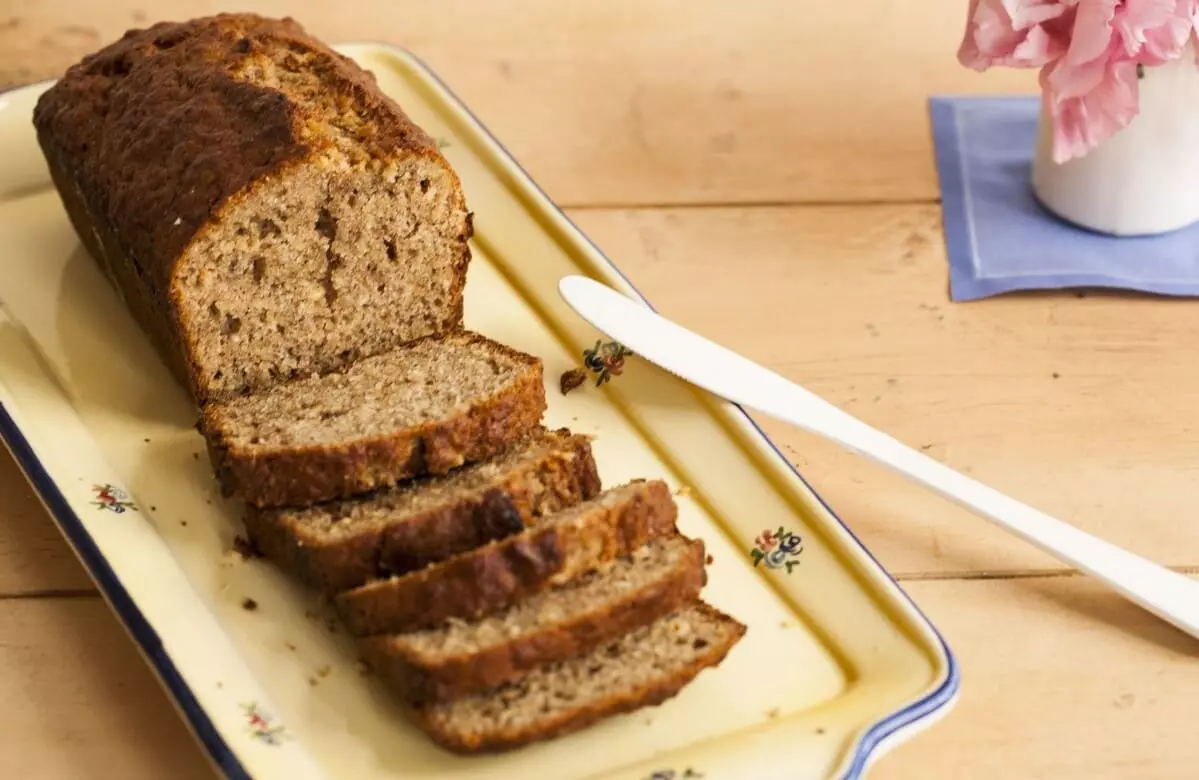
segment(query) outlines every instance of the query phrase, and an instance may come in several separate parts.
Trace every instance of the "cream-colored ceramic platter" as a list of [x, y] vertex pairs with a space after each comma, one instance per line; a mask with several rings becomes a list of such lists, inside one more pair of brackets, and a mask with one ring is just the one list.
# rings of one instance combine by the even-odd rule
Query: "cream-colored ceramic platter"
[[[704, 540], [713, 556], [705, 598], [748, 624], [748, 634], [718, 669], [705, 672], [676, 699], [559, 740], [498, 757], [458, 758], [436, 748], [412, 727], [380, 684], [358, 673], [351, 644], [311, 597], [263, 561], [245, 561], [230, 550], [240, 527], [237, 510], [216, 493], [189, 404], [80, 246], [49, 182], [30, 124], [32, 106], [45, 85], [0, 94], [0, 403], [0, 431], [64, 533], [140, 646], [216, 765], [231, 778], [444, 778], [521, 780], [857, 777], [886, 747], [932, 721], [953, 702], [959, 681], [953, 658], [933, 627], [738, 408], [716, 401], [634, 358], [612, 382], [561, 395], [556, 387], [559, 374], [579, 365], [598, 337], [557, 298], [556, 283], [564, 275], [582, 272], [635, 295], [620, 273], [551, 203], [470, 113], [413, 56], [389, 47], [358, 43], [340, 48], [376, 73], [381, 86], [439, 141], [462, 178], [477, 228], [466, 302], [468, 326], [545, 359], [549, 423], [597, 435], [594, 450], [607, 485], [635, 477], [664, 477], [680, 491], [681, 527]], [[755, 539], [778, 530], [799, 536], [756, 562]]]

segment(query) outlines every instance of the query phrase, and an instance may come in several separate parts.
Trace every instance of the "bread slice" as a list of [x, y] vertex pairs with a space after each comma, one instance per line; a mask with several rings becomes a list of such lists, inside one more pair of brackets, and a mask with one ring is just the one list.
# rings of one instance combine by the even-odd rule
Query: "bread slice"
[[543, 666], [491, 692], [415, 707], [416, 720], [434, 741], [452, 751], [462, 753], [496, 752], [574, 732], [606, 717], [658, 704], [676, 695], [704, 669], [719, 664], [745, 633], [745, 625], [705, 604], [695, 603], [578, 658]]
[[262, 389], [297, 375], [324, 373], [420, 337], [461, 329], [472, 224], [459, 180], [430, 136], [417, 127], [358, 64], [308, 35], [296, 21], [245, 14], [223, 14], [134, 30], [75, 64], [39, 100], [32, 119], [58, 193], [80, 239], [198, 403]]
[[245, 520], [247, 535], [258, 550], [303, 581], [327, 593], [346, 591], [377, 577], [404, 573], [520, 531], [540, 518], [594, 497], [600, 490], [600, 481], [588, 438], [565, 430], [549, 431], [538, 427], [494, 458], [439, 476], [416, 480], [357, 499], [342, 500], [299, 508], [249, 508]]
[[545, 663], [576, 657], [649, 623], [696, 599], [706, 581], [704, 543], [677, 535], [652, 540], [628, 556], [621, 557], [571, 583], [539, 593], [503, 611], [476, 621], [452, 621], [436, 629], [362, 639], [360, 646], [365, 662], [408, 701], [417, 702], [444, 700], [489, 690]]
[[256, 506], [302, 505], [363, 493], [414, 476], [445, 473], [465, 463], [487, 459], [537, 425], [546, 407], [541, 361], [475, 334], [458, 333], [444, 337], [431, 337], [381, 355], [364, 359], [339, 372], [293, 380], [258, 393], [206, 405], [201, 425], [217, 475], [225, 490]]
[[350, 632], [357, 636], [402, 632], [435, 627], [451, 618], [475, 619], [500, 610], [549, 587], [567, 582], [611, 559], [630, 553], [652, 538], [674, 533], [677, 511], [668, 487], [662, 481], [637, 481], [605, 491], [592, 500], [550, 516], [524, 532], [453, 557], [407, 575], [377, 580], [335, 597], [335, 603]]

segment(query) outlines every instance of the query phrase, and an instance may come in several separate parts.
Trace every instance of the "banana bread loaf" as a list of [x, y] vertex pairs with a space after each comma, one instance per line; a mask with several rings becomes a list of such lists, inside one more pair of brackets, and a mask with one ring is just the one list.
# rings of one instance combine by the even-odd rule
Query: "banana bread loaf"
[[471, 222], [458, 178], [432, 142], [376, 85], [372, 75], [310, 36], [291, 19], [271, 20], [248, 14], [226, 14], [137, 30], [77, 63], [40, 98], [33, 115], [38, 139], [67, 212], [79, 236], [167, 362], [200, 402], [259, 389], [297, 375], [329, 371], [420, 337], [461, 328]]

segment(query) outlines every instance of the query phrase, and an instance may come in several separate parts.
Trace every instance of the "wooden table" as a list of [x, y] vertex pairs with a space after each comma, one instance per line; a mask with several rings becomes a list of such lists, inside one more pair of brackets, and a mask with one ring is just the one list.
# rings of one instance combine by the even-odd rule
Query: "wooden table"
[[[321, 2], [239, 2], [271, 15], [292, 14], [325, 40], [383, 39], [412, 48], [436, 69], [610, 256], [668, 314], [793, 377], [851, 412], [952, 465], [1073, 523], [1188, 573], [1199, 573], [1199, 366], [1194, 359], [1199, 306], [1116, 294], [1036, 294], [965, 304], [950, 303], [925, 100], [930, 93], [1031, 91], [1036, 77], [1027, 71], [973, 75], [954, 61], [967, 0], [867, 0], [851, 3], [510, 0]], [[1199, 644], [972, 516], [802, 433], [767, 423], [770, 433], [943, 631], [964, 667], [963, 700], [948, 719], [878, 764], [879, 778], [1194, 778], [1198, 770]], [[157, 684], [7, 455], [0, 454], [0, 712], [0, 778], [209, 778], [210, 770]], [[215, 12], [221, 4], [204, 0], [0, 1], [0, 88], [48, 77], [131, 26]]]

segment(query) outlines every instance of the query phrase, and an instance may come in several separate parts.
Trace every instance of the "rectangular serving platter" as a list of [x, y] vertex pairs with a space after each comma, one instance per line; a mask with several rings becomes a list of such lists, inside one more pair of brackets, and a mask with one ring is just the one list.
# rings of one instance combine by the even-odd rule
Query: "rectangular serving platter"
[[[556, 385], [602, 338], [560, 302], [555, 285], [566, 274], [584, 274], [641, 298], [616, 267], [565, 217], [457, 98], [415, 56], [391, 46], [364, 43], [337, 47], [375, 73], [379, 83], [440, 145], [462, 179], [476, 227], [466, 305], [468, 327], [543, 358], [549, 404], [545, 423], [595, 435], [594, 450], [605, 485], [639, 477], [664, 478], [676, 489], [682, 530], [704, 540], [713, 558], [704, 598], [748, 624], [748, 634], [719, 668], [705, 672], [675, 699], [560, 739], [499, 756], [460, 758], [436, 748], [413, 727], [383, 685], [360, 671], [352, 644], [318, 600], [268, 564], [233, 552], [240, 511], [217, 492], [188, 401], [80, 245], [51, 186], [29, 119], [45, 83], [0, 94], [0, 435], [220, 772], [231, 778], [431, 778], [553, 780], [639, 780], [860, 777], [881, 753], [946, 712], [958, 693], [958, 666], [935, 629], [740, 408], [712, 398], [634, 357], [602, 388], [592, 382], [564, 397]], [[763, 533], [781, 530], [790, 540], [767, 556], [754, 555]]]

